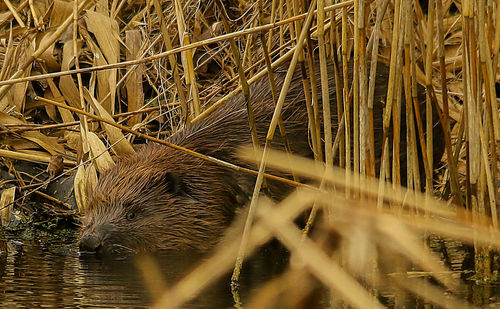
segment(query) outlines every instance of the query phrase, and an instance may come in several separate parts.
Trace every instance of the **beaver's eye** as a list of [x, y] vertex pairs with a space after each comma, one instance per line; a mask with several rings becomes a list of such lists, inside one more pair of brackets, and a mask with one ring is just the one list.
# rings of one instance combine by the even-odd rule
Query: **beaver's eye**
[[126, 215], [127, 220], [131, 220], [135, 219], [136, 215], [137, 214], [133, 211], [129, 211]]

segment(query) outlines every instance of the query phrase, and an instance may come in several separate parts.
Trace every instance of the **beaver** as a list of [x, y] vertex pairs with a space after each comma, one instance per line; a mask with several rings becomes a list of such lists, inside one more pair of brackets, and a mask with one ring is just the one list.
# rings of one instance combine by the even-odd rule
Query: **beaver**
[[[223, 167], [168, 147], [156, 144], [146, 144], [136, 154], [123, 158], [101, 176], [97, 186], [88, 193], [88, 210], [82, 219], [82, 226], [79, 245], [81, 250], [115, 255], [132, 254], [137, 252], [161, 249], [179, 250], [189, 248], [204, 250], [214, 247], [232, 221], [236, 211], [246, 204], [251, 196], [255, 180], [254, 176]], [[244, 166], [251, 167], [236, 156], [238, 146], [251, 143], [251, 136], [248, 122], [245, 98], [241, 94], [232, 98], [206, 118], [170, 136], [168, 141], [200, 153]], [[292, 79], [282, 112], [287, 138], [293, 153], [309, 157], [313, 156], [308, 137], [308, 123], [301, 72], [297, 69]], [[264, 140], [275, 107], [267, 75], [250, 86], [250, 97], [253, 105], [256, 126], [260, 141]], [[389, 71], [387, 66], [378, 63], [374, 102], [375, 155], [380, 156], [382, 140], [382, 120]], [[330, 80], [330, 93], [333, 130], [336, 134], [337, 119], [333, 65], [328, 66]], [[281, 199], [292, 189], [289, 185], [269, 180], [268, 187], [274, 199]], [[435, 146], [435, 163], [443, 153], [442, 143], [438, 142], [442, 133], [439, 125], [434, 125]], [[405, 138], [401, 138], [401, 170], [405, 172], [406, 152]], [[275, 73], [277, 86], [280, 90], [286, 70], [282, 68]], [[273, 149], [283, 149], [283, 139], [276, 134], [272, 144]], [[402, 116], [401, 132], [406, 132], [406, 127]], [[319, 85], [319, 69], [316, 77]], [[378, 169], [380, 157], [376, 163]]]

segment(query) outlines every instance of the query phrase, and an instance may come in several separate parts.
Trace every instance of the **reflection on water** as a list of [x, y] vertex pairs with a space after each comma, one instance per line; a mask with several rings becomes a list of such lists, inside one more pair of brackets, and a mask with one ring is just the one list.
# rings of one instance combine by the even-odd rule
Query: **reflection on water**
[[[19, 307], [67, 307], [71, 308], [124, 307], [144, 308], [152, 305], [152, 300], [134, 260], [116, 261], [101, 260], [92, 255], [80, 255], [75, 241], [60, 242], [50, 238], [38, 238], [33, 241], [19, 241], [12, 239], [3, 242], [0, 236], [0, 308]], [[243, 304], [248, 303], [248, 297], [266, 281], [281, 271], [286, 262], [286, 254], [278, 250], [269, 247], [256, 254], [243, 269], [240, 290]], [[158, 278], [157, 286], [171, 285], [205, 257], [195, 252], [182, 252], [157, 255], [153, 256], [161, 270], [162, 274], [148, 279]], [[186, 307], [192, 308], [235, 308], [229, 286], [230, 274], [220, 280], [207, 289]], [[474, 305], [493, 307], [499, 304], [500, 287], [496, 286], [488, 286], [474, 285], [468, 280], [468, 290], [457, 296], [468, 299]], [[424, 302], [413, 300], [411, 303], [420, 308], [431, 306]], [[394, 306], [393, 295], [384, 304]], [[150, 286], [156, 286], [155, 282], [149, 282]]]
[[[152, 301], [134, 261], [104, 261], [91, 256], [79, 255], [77, 246], [74, 242], [54, 244], [54, 240], [18, 241], [7, 240], [7, 255], [0, 245], [0, 307], [133, 307], [137, 308], [150, 306]], [[173, 283], [204, 257], [194, 252], [184, 252], [180, 254], [169, 253], [153, 257], [159, 262], [163, 277], [167, 285]], [[189, 308], [234, 308], [230, 291], [229, 275], [208, 289], [190, 304]], [[263, 263], [261, 258], [257, 257], [251, 267], [247, 267], [247, 280], [241, 288], [244, 293], [251, 291], [253, 286], [258, 286], [275, 271], [275, 263]]]

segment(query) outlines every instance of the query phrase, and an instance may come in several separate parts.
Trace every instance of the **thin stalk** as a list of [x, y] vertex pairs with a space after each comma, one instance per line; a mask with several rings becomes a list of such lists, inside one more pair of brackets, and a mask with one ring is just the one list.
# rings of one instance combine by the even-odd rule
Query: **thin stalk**
[[360, 174], [365, 175], [370, 172], [370, 155], [367, 150], [368, 146], [368, 139], [370, 135], [370, 129], [369, 114], [367, 98], [367, 88], [368, 86], [367, 75], [366, 32], [366, 12], [365, 1], [359, 1], [357, 26], [359, 35], [358, 40], [359, 40], [358, 49], [359, 73], [357, 82], [359, 83], [359, 156], [360, 164], [359, 168]]
[[[238, 69], [239, 79], [242, 90], [245, 100], [246, 104], [251, 135], [252, 139], [252, 143], [255, 150], [260, 147], [258, 138], [256, 125], [255, 120], [255, 116], [252, 105], [248, 83], [241, 61], [238, 48], [234, 39], [232, 37], [229, 41], [234, 60], [236, 65]], [[226, 32], [231, 32], [231, 29], [228, 20], [227, 12], [225, 11], [224, 4], [220, 1], [222, 0], [218, 0], [215, 2], [219, 9], [222, 22], [225, 28]]]
[[238, 281], [250, 234], [252, 224], [256, 209], [257, 201], [262, 183], [264, 172], [266, 165], [266, 160], [269, 153], [270, 147], [269, 145], [273, 138], [277, 124], [293, 74], [307, 33], [311, 22], [316, 4], [316, 0], [312, 0], [311, 4], [298, 41], [283, 84], [278, 101], [268, 131], [264, 148], [264, 151], [261, 158], [259, 170], [247, 216], [239, 250], [237, 256], [233, 273], [231, 279], [234, 284]]
[[[78, 37], [78, 15], [79, 9], [78, 0], [75, 0], [73, 7], [73, 15], [72, 13], [73, 21], [73, 50], [75, 66], [76, 70], [80, 68], [79, 62], [78, 45], [77, 47]], [[84, 117], [80, 117], [80, 128], [81, 142], [83, 154], [79, 154], [79, 159], [80, 159], [90, 153], [90, 148], [89, 143], [87, 137], [88, 131], [88, 124], [87, 117], [83, 116]], [[80, 105], [82, 110], [85, 111], [87, 110], [87, 106], [85, 103], [83, 92], [83, 84], [81, 74], [77, 74], [77, 78], [79, 95]]]
[[368, 175], [375, 177], [375, 146], [374, 129], [373, 106], [374, 94], [376, 79], [377, 63], [379, 44], [380, 28], [388, 6], [389, 0], [378, 0], [377, 5], [377, 16], [374, 28], [368, 45], [368, 53], [371, 49], [370, 73], [368, 91], [367, 97], [369, 130], [368, 144], [369, 152], [369, 160], [370, 166]]
[[[276, 83], [272, 70], [272, 66], [271, 61], [265, 39], [265, 33], [263, 30], [259, 35], [262, 46], [262, 50], [264, 57], [268, 75], [273, 101], [276, 106], [278, 98]], [[290, 145], [288, 140], [286, 134], [284, 123], [281, 114], [278, 123], [280, 134], [284, 141], [285, 149], [288, 154], [292, 153]], [[258, 20], [263, 24], [264, 15], [262, 9], [263, 5], [262, 4], [262, 0], [259, 0], [258, 6], [260, 19]], [[292, 169], [292, 173], [294, 180], [298, 182], [299, 180], [295, 173], [294, 173]]]
[[[184, 152], [193, 156], [215, 164], [229, 168], [233, 170], [255, 175], [259, 175], [257, 171], [243, 167], [209, 156], [199, 153], [181, 146], [176, 145], [167, 141], [144, 134], [131, 129], [125, 126], [76, 108], [62, 104], [58, 102], [40, 97], [35, 97], [34, 100], [35, 100], [49, 104], [72, 111], [80, 115], [84, 115], [97, 121], [105, 123], [135, 136], [139, 138], [144, 139], [167, 146], [174, 149]], [[288, 179], [268, 174], [263, 174], [263, 177], [282, 182], [295, 186], [304, 186], [306, 185]]]
[[358, 66], [359, 68], [360, 40], [360, 36], [358, 24], [360, 19], [359, 12], [359, 3], [363, 0], [358, 0], [354, 2], [354, 47], [353, 68], [352, 73], [353, 95], [353, 102], [352, 100], [353, 108], [353, 150], [354, 154], [353, 159], [354, 183], [359, 184], [360, 163], [359, 132], [359, 125], [360, 121], [359, 116], [359, 73]]
[[380, 208], [384, 193], [383, 190], [386, 174], [385, 170], [389, 165], [386, 161], [389, 157], [387, 152], [389, 148], [388, 145], [388, 139], [390, 122], [392, 111], [392, 106], [394, 101], [395, 79], [398, 54], [398, 39], [400, 36], [401, 29], [400, 22], [401, 0], [395, 0], [394, 22], [393, 29], [391, 49], [390, 66], [386, 103], [383, 120], [383, 129], [382, 150], [381, 159], [380, 180], [378, 206]]
[[[348, 57], [347, 34], [348, 30], [347, 23], [347, 8], [343, 7], [342, 10], [342, 28], [341, 32], [342, 36], [342, 48], [343, 90], [343, 100], [345, 124], [345, 156], [346, 178], [346, 182], [348, 185], [348, 189], [351, 181], [350, 177], [351, 163], [351, 142], [350, 135], [351, 137], [350, 106], [349, 93], [348, 70]], [[346, 190], [346, 197], [350, 196], [350, 192]]]
[[[497, 181], [496, 176], [497, 155], [496, 151], [495, 134], [495, 119], [498, 119], [498, 116], [495, 99], [494, 82], [495, 78], [493, 74], [489, 48], [484, 26], [485, 20], [485, 3], [480, 0], [478, 9], [479, 50], [481, 69], [483, 76], [484, 87], [486, 99], [485, 103], [486, 107], [484, 119], [481, 131], [481, 150], [483, 158], [483, 165], [486, 170], [488, 193], [493, 226], [496, 228], [498, 224], [496, 200]], [[491, 155], [491, 163], [487, 158], [489, 152]], [[491, 137], [491, 142], [487, 144], [488, 136]], [[492, 105], [496, 109], [494, 114], [492, 110]], [[482, 132], [488, 129], [487, 133]]]
[[[338, 151], [339, 151], [339, 158], [338, 160], [340, 168], [345, 166], [345, 147], [343, 131], [344, 131], [344, 124], [342, 124], [342, 130], [341, 127], [341, 120], [343, 117], [342, 87], [341, 82], [341, 70], [339, 60], [340, 55], [337, 52], [339, 42], [338, 27], [335, 22], [336, 11], [332, 11], [330, 14], [330, 18], [332, 25], [330, 29], [331, 57], [332, 57], [335, 80], [336, 92], [335, 90], [337, 109], [337, 127], [335, 140], [337, 140], [337, 136], [340, 136]], [[337, 150], [333, 150], [333, 156], [335, 156]]]
[[[200, 106], [199, 97], [194, 68], [193, 60], [192, 49], [186, 49], [182, 54], [182, 60], [184, 72], [186, 83], [190, 90], [191, 97], [192, 103], [192, 108], [191, 112], [195, 117], [199, 115], [201, 111]], [[186, 30], [183, 13], [182, 6], [180, 0], [175, 0], [174, 3], [177, 20], [177, 23], [179, 35], [180, 47], [190, 45], [190, 41], [189, 34]]]
[[[317, 16], [318, 34], [319, 61], [320, 67], [321, 85], [323, 113], [323, 119], [325, 143], [325, 163], [329, 166], [333, 165], [332, 142], [332, 134], [331, 117], [329, 91], [328, 79], [327, 64], [324, 36], [324, 25], [325, 19], [324, 4], [325, 6], [324, 0], [318, 0], [318, 12]], [[314, 77], [310, 78], [314, 80]]]
[[[179, 71], [176, 58], [172, 53], [168, 58], [173, 75], [175, 85], [176, 85], [178, 97], [181, 105], [181, 121], [183, 125], [189, 124], [189, 116], [184, 87], [180, 78]], [[171, 50], [173, 47], [171, 41], [163, 15], [162, 8], [160, 0], [153, 0], [154, 8], [160, 25], [160, 29], [165, 46], [166, 50]]]
[[[432, 56], [434, 36], [433, 33], [434, 29], [435, 9], [434, 0], [429, 0], [428, 7], [428, 14], [426, 26], [426, 31], [425, 64], [425, 85], [428, 90], [432, 84], [432, 73], [433, 69], [432, 64], [433, 54]], [[434, 166], [433, 157], [433, 136], [433, 130], [430, 129], [433, 127], [433, 121], [432, 117], [433, 111], [431, 99], [428, 91], [426, 91], [426, 126], [427, 130], [426, 139], [426, 144], [430, 146], [421, 151], [426, 153], [428, 165], [432, 168]], [[426, 192], [431, 195], [433, 187], [432, 179], [426, 178]], [[417, 117], [420, 115], [417, 112]]]
[[448, 161], [448, 165], [450, 172], [450, 177], [451, 189], [455, 203], [458, 205], [463, 204], [459, 201], [461, 200], [458, 182], [457, 167], [454, 159], [452, 150], [451, 139], [448, 133], [449, 131], [449, 115], [447, 82], [445, 62], [444, 46], [443, 17], [442, 0], [436, 0], [437, 35], [438, 39], [438, 55], [440, 63], [441, 82], [443, 109], [443, 121], [442, 123], [445, 134], [445, 142]]

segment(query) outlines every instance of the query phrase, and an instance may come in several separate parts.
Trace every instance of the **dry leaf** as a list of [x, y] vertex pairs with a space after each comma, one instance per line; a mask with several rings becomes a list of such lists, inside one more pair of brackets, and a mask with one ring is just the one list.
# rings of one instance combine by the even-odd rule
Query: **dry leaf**
[[[85, 18], [88, 30], [94, 34], [99, 47], [99, 51], [105, 58], [97, 58], [97, 65], [100, 65], [108, 63], [115, 63], [119, 61], [120, 50], [119, 45], [119, 31], [118, 24], [115, 20], [104, 14], [91, 11], [87, 11]], [[115, 69], [111, 70], [101, 71], [97, 72], [98, 78], [98, 83], [99, 87], [98, 92], [98, 98], [104, 108], [113, 115], [114, 111], [114, 104], [115, 100], [117, 71]], [[104, 98], [110, 93], [109, 99], [104, 100]], [[97, 55], [97, 50], [93, 52]]]
[[[77, 108], [81, 108], [79, 93], [78, 88], [75, 83], [71, 74], [60, 78], [59, 85], [60, 90], [68, 104], [73, 107]], [[70, 40], [64, 44], [63, 49], [62, 62], [61, 66], [61, 70], [69, 70], [73, 64], [74, 59], [73, 46], [72, 42]]]
[[99, 172], [102, 173], [111, 167], [114, 166], [114, 162], [111, 157], [106, 147], [94, 132], [88, 132], [87, 137], [89, 142], [91, 158], [93, 159]]
[[8, 225], [10, 221], [10, 216], [12, 211], [13, 205], [13, 203], [15, 199], [15, 195], [16, 187], [10, 187], [12, 188], [4, 189], [2, 192], [0, 202], [0, 226], [8, 226]]
[[53, 155], [50, 159], [47, 169], [47, 171], [49, 174], [51, 178], [55, 177], [59, 175], [63, 172], [64, 168], [63, 159], [61, 155]]
[[[112, 145], [111, 147], [113, 151], [116, 155], [121, 156], [128, 154], [133, 154], [135, 152], [129, 141], [126, 139], [120, 129], [105, 123], [102, 123], [108, 137]], [[95, 98], [91, 96], [89, 92], [85, 88], [85, 96], [89, 103], [90, 102], [97, 115], [107, 120], [114, 122], [113, 118], [109, 114], [97, 101]]]
[[79, 166], [75, 175], [74, 182], [74, 188], [75, 198], [78, 209], [80, 213], [85, 213], [86, 208], [87, 210], [86, 203], [86, 189], [85, 191], [86, 182], [85, 175], [86, 177], [85, 168], [83, 164]]

